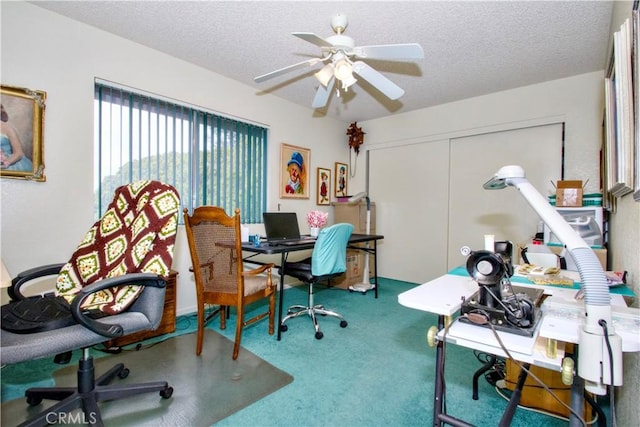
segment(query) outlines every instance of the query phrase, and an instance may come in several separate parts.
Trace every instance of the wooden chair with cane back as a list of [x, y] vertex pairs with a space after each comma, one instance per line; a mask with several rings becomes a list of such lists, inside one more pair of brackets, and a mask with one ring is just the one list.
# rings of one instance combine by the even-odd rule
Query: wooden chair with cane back
[[[233, 216], [228, 216], [223, 208], [212, 206], [204, 206], [194, 209], [192, 216], [184, 208], [184, 220], [191, 258], [197, 294], [198, 329], [197, 334], [196, 354], [200, 355], [202, 351], [205, 326], [216, 314], [220, 314], [220, 328], [225, 329], [230, 307], [236, 307], [236, 326], [233, 359], [238, 358], [243, 328], [268, 316], [268, 334], [274, 334], [275, 299], [276, 288], [272, 280], [271, 271], [275, 264], [265, 264], [253, 269], [245, 269], [242, 258], [241, 225], [240, 210], [236, 209]], [[263, 299], [269, 300], [265, 311], [260, 309], [260, 313], [245, 321], [246, 306]], [[207, 306], [214, 306], [207, 315]]]

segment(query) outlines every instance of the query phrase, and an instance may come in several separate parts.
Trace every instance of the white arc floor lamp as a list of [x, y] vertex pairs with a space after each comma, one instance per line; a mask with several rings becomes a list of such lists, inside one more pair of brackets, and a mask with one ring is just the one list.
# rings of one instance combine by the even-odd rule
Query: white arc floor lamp
[[482, 186], [486, 189], [501, 189], [510, 186], [515, 187], [564, 245], [572, 256], [578, 268], [585, 293], [585, 311], [584, 320], [579, 337], [578, 376], [585, 380], [585, 389], [600, 396], [606, 394], [606, 385], [618, 386], [622, 384], [622, 341], [620, 336], [615, 333], [612, 319], [608, 284], [602, 267], [593, 250], [533, 186], [525, 177], [525, 173], [522, 167], [515, 165], [503, 166], [489, 181]]

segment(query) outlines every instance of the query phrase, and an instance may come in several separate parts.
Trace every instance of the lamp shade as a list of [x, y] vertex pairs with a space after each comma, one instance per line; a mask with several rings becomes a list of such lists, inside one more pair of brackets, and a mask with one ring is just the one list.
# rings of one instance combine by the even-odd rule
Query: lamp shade
[[334, 75], [334, 73], [333, 64], [329, 63], [329, 64], [325, 65], [322, 69], [314, 74], [314, 75], [321, 84], [325, 87], [328, 85]]
[[336, 78], [342, 81], [345, 80], [353, 79], [352, 70], [351, 66], [345, 59], [341, 59], [335, 63], [335, 69], [334, 73]]

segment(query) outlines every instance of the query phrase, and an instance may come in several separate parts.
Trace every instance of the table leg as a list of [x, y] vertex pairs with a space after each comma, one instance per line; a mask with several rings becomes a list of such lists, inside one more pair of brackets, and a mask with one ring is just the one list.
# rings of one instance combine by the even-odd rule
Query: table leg
[[[435, 367], [436, 371], [435, 380], [434, 403], [433, 418], [433, 427], [439, 427], [446, 424], [457, 427], [473, 427], [473, 425], [455, 417], [449, 415], [444, 412], [444, 372], [445, 368], [444, 351], [444, 340], [438, 340], [436, 347], [436, 363]], [[445, 326], [451, 322], [451, 318], [447, 318], [443, 315], [438, 315], [438, 330], [442, 330]]]
[[378, 297], [378, 287], [379, 287], [378, 283], [378, 279], [377, 258], [377, 240], [374, 240], [373, 243], [374, 247], [373, 251], [374, 257], [374, 273], [375, 271], [374, 278], [375, 288], [374, 293], [376, 300]]
[[[437, 427], [441, 425], [440, 419], [443, 412], [444, 386], [444, 355], [443, 353], [444, 345], [443, 341], [438, 340], [436, 347], [436, 362], [435, 367], [436, 371], [435, 376], [434, 404], [433, 415], [433, 425]], [[442, 330], [445, 325], [443, 315], [438, 315], [438, 330]]]

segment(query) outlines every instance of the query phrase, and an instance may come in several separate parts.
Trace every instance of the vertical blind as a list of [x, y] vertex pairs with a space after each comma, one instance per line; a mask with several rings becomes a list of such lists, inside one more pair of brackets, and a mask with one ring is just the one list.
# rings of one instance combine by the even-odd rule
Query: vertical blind
[[161, 99], [117, 87], [95, 83], [95, 123], [96, 217], [102, 215], [118, 186], [140, 179], [156, 179], [174, 186], [180, 192], [182, 206], [189, 209], [204, 205], [213, 205], [222, 207], [231, 215], [236, 207], [241, 209], [242, 223], [259, 223], [266, 208], [266, 190], [267, 128], [218, 115], [187, 105]]

